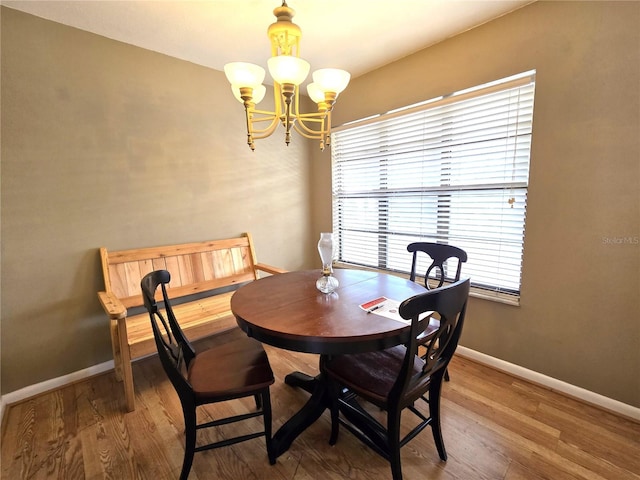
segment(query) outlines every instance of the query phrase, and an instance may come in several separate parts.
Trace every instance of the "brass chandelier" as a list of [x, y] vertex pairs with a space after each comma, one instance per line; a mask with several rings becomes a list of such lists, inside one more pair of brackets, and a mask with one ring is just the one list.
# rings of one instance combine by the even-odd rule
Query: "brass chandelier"
[[224, 65], [224, 70], [234, 95], [245, 107], [247, 130], [247, 142], [251, 149], [255, 150], [254, 140], [268, 137], [273, 133], [280, 122], [285, 128], [285, 144], [290, 144], [292, 129], [307, 138], [320, 140], [320, 150], [330, 144], [331, 122], [331, 112], [337, 97], [348, 85], [351, 75], [343, 70], [328, 68], [315, 71], [312, 76], [313, 80], [307, 87], [308, 96], [317, 104], [317, 113], [300, 113], [299, 94], [300, 84], [304, 82], [310, 70], [310, 64], [300, 57], [301, 29], [291, 21], [295, 13], [283, 0], [282, 6], [275, 8], [273, 12], [278, 20], [268, 27], [268, 34], [271, 44], [271, 56], [268, 60], [268, 69], [274, 81], [274, 111], [259, 110], [254, 107], [264, 98], [266, 87], [262, 84], [265, 77], [265, 70], [258, 65], [242, 62], [235, 62]]

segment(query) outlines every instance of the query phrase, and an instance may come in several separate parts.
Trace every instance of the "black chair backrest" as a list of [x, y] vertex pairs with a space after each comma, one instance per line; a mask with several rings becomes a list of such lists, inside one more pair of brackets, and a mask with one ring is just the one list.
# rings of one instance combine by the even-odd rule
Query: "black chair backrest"
[[445, 263], [449, 258], [457, 258], [457, 266], [455, 275], [449, 278], [453, 281], [459, 281], [461, 272], [461, 264], [467, 261], [467, 253], [463, 250], [455, 246], [443, 244], [427, 242], [415, 242], [407, 245], [407, 250], [413, 254], [410, 276], [410, 281], [415, 281], [417, 273], [418, 252], [422, 252], [431, 257], [432, 262], [424, 275], [425, 288], [430, 289], [428, 282], [429, 276], [434, 269], [438, 269], [435, 273], [437, 280], [439, 277], [439, 282], [436, 288], [441, 288], [446, 278]]
[[[411, 320], [411, 334], [410, 339], [406, 346], [406, 354], [401, 372], [390, 393], [390, 401], [395, 400], [404, 405], [409, 404], [423, 393], [426, 387], [436, 375], [444, 375], [445, 370], [457, 347], [464, 321], [470, 286], [470, 279], [464, 279], [447, 286], [425, 292], [405, 300], [400, 304], [399, 313], [404, 319]], [[418, 375], [414, 375], [414, 362], [417, 361], [418, 346], [422, 345], [421, 336], [429, 324], [429, 317], [425, 312], [437, 312], [440, 316], [440, 326], [427, 345], [427, 353], [423, 358], [425, 362], [421, 371]]]
[[[195, 350], [185, 336], [175, 317], [167, 293], [166, 286], [170, 281], [170, 273], [165, 270], [157, 270], [146, 275], [141, 281], [141, 286], [144, 304], [149, 313], [155, 341], [161, 362], [166, 373], [180, 396], [193, 390], [185, 378], [185, 372], [195, 355]], [[166, 319], [155, 298], [158, 285], [161, 287], [162, 297]]]

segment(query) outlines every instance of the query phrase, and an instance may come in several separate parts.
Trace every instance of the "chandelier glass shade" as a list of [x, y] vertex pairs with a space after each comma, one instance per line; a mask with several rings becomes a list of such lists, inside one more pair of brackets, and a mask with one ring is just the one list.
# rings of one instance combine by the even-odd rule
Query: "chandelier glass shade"
[[304, 113], [300, 112], [300, 85], [306, 80], [311, 66], [299, 56], [301, 29], [291, 21], [295, 12], [283, 1], [282, 6], [275, 8], [274, 14], [278, 20], [267, 29], [271, 44], [271, 57], [267, 62], [269, 72], [274, 81], [274, 111], [258, 110], [256, 106], [265, 96], [266, 88], [263, 84], [266, 72], [262, 67], [250, 63], [236, 62], [225, 64], [224, 70], [234, 95], [245, 107], [247, 130], [247, 142], [251, 149], [255, 150], [254, 140], [269, 137], [281, 123], [285, 129], [285, 144], [289, 144], [291, 140], [291, 130], [295, 131], [307, 138], [319, 140], [321, 149], [330, 144], [331, 122], [331, 111], [338, 96], [347, 86], [350, 80], [350, 74], [343, 70], [328, 68], [318, 70], [312, 73], [313, 82], [307, 85], [307, 94], [317, 106], [317, 112]]

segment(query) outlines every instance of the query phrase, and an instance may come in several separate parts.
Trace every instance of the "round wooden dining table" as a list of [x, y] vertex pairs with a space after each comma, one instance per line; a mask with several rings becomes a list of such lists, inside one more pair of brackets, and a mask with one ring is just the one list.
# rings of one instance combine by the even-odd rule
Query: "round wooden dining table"
[[[320, 270], [297, 271], [273, 275], [249, 283], [237, 289], [231, 300], [231, 309], [240, 328], [248, 335], [264, 343], [287, 350], [320, 354], [321, 367], [324, 356], [380, 350], [406, 342], [409, 336], [409, 325], [400, 321], [367, 312], [359, 306], [379, 297], [400, 301], [426, 291], [424, 287], [414, 282], [389, 274], [361, 270], [335, 269], [334, 274], [340, 284], [333, 293], [324, 294], [316, 289], [316, 280], [322, 275]], [[307, 403], [274, 434], [273, 441], [274, 453], [278, 456], [287, 451], [294, 439], [310, 425], [318, 419], [328, 405], [327, 390], [320, 367], [320, 375], [312, 377], [300, 372], [293, 372], [286, 377], [285, 382], [290, 385], [304, 388], [312, 393]]]

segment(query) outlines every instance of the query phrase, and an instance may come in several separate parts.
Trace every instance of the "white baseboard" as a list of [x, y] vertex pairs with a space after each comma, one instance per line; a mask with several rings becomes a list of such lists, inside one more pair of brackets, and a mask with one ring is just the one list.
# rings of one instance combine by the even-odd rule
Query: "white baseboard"
[[3, 420], [4, 419], [3, 414], [4, 416], [5, 401], [4, 396], [0, 396], [0, 430], [2, 430]]
[[85, 379], [114, 369], [114, 361], [112, 360], [94, 366], [59, 377], [36, 384], [25, 387], [19, 390], [2, 395], [0, 402], [0, 419], [4, 418], [3, 417], [5, 406], [25, 400], [47, 392]]
[[456, 351], [460, 356], [465, 357], [480, 363], [555, 391], [625, 417], [640, 421], [640, 408], [635, 407], [590, 391], [556, 379], [525, 368], [473, 350], [459, 345]]
[[[607, 410], [635, 420], [640, 421], [640, 408], [635, 407], [556, 379], [462, 346], [458, 346], [456, 354], [523, 379]], [[2, 419], [6, 406], [67, 385], [113, 369], [115, 363], [111, 360], [70, 374], [23, 388], [0, 397], [0, 419]]]

